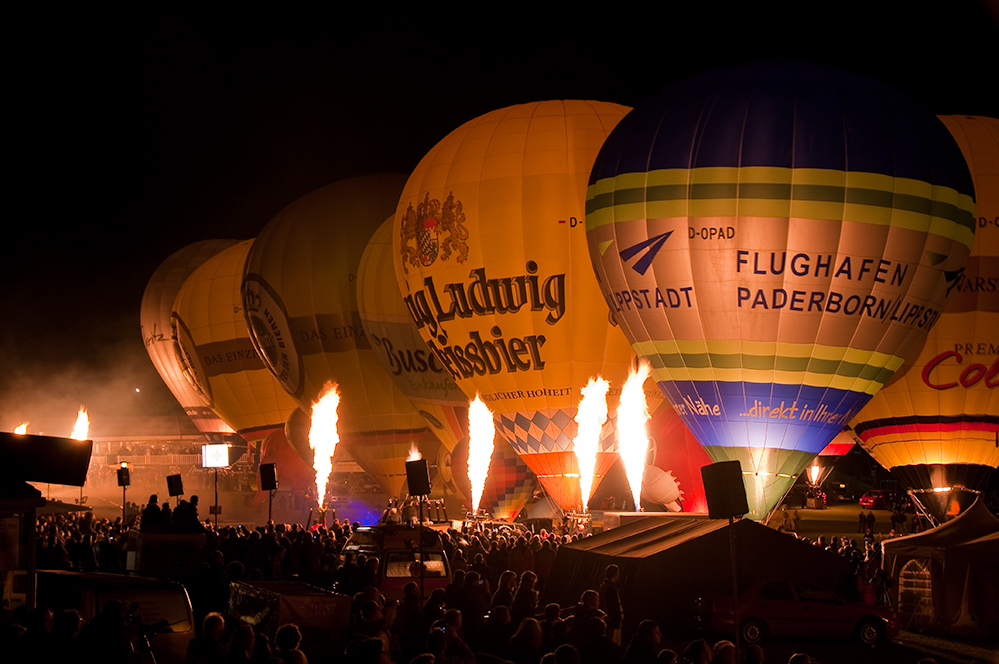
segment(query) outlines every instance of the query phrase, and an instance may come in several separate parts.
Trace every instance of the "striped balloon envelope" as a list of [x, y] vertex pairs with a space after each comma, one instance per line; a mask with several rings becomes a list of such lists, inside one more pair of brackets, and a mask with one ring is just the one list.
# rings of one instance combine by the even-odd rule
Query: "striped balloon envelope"
[[140, 308], [140, 321], [143, 341], [152, 362], [160, 376], [200, 432], [207, 434], [230, 434], [234, 431], [208, 407], [201, 395], [184, 376], [184, 369], [174, 348], [171, 327], [171, 316], [176, 296], [188, 277], [206, 261], [237, 242], [237, 240], [203, 240], [183, 248], [170, 255], [155, 271], [146, 286]]
[[192, 386], [219, 417], [244, 438], [251, 441], [262, 440], [275, 430], [283, 428], [287, 418], [297, 405], [269, 372], [255, 351], [243, 315], [240, 287], [244, 263], [254, 241], [247, 240], [227, 248], [206, 261], [187, 278], [176, 296], [171, 319], [174, 345], [185, 376]]
[[804, 467], [843, 428], [925, 339], [968, 257], [975, 226], [974, 192], [960, 150], [938, 119], [879, 83], [834, 70], [804, 65], [760, 64], [705, 74], [671, 86], [629, 114], [607, 139], [591, 173], [585, 224], [592, 260], [609, 307], [639, 354], [650, 362], [660, 387], [714, 461], [740, 460], [753, 519], [765, 519]]
[[967, 267], [954, 288], [954, 294], [917, 357], [905, 366], [903, 374], [877, 394], [853, 421], [863, 445], [877, 461], [887, 468], [938, 523], [965, 510], [987, 485], [999, 461], [999, 335], [999, 120], [987, 117], [947, 116], [940, 118], [954, 136], [970, 167], [977, 197], [977, 232]]

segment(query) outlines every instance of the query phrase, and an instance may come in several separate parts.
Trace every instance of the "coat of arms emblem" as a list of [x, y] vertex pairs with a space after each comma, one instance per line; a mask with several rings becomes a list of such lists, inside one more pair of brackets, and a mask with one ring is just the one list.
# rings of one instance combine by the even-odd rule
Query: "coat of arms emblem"
[[468, 257], [469, 249], [466, 241], [469, 237], [461, 202], [454, 200], [453, 193], [449, 194], [443, 204], [437, 199], [431, 199], [428, 191], [423, 201], [414, 208], [411, 203], [403, 217], [401, 232], [403, 266], [407, 273], [409, 264], [415, 267], [432, 265], [438, 258], [447, 261], [454, 252], [457, 263], [463, 263]]

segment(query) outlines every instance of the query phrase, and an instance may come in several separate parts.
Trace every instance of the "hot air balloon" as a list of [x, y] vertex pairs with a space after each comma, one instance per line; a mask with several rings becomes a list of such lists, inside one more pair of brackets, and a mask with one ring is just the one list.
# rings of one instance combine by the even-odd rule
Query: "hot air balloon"
[[393, 213], [405, 176], [382, 175], [347, 179], [309, 193], [280, 211], [260, 233], [248, 258], [243, 283], [243, 301], [253, 343], [268, 368], [307, 414], [326, 381], [337, 383], [340, 394], [339, 423], [340, 441], [362, 468], [374, 477], [389, 494], [399, 496], [406, 479], [405, 462], [413, 444], [418, 447], [425, 458], [435, 458], [439, 441], [384, 370], [361, 325], [356, 293], [358, 264], [368, 240], [381, 223]]
[[701, 467], [711, 462], [704, 450], [673, 408], [665, 405], [652, 415], [648, 428], [652, 443], [642, 485], [641, 497], [647, 502], [664, 506], [668, 511], [707, 512], [708, 508], [701, 473]]
[[[527, 505], [533, 496], [538, 484], [537, 478], [508, 443], [497, 436], [479, 508], [495, 519], [513, 521]], [[468, 438], [467, 437], [450, 453], [442, 447], [438, 465], [438, 480], [445, 485], [452, 494], [460, 497], [466, 506], [470, 506], [471, 485], [468, 476]]]
[[807, 479], [809, 487], [817, 492], [832, 473], [836, 463], [842, 456], [848, 453], [860, 441], [855, 432], [851, 427], [846, 427], [833, 438], [819, 453], [812, 461], [807, 468]]
[[[467, 122], [439, 142], [421, 161], [408, 180], [396, 213], [393, 242], [397, 278], [410, 315], [445, 370], [470, 399], [478, 392], [494, 414], [497, 427], [563, 510], [578, 507], [581, 502], [577, 462], [574, 455], [575, 417], [581, 388], [597, 374], [612, 382], [612, 395], [619, 393], [633, 356], [625, 338], [610, 322], [588, 263], [582, 224], [586, 175], [605, 136], [629, 109], [615, 104], [587, 101], [545, 101], [499, 109]], [[617, 458], [612, 420], [603, 430], [595, 465], [595, 485]], [[648, 381], [654, 408], [663, 399]]]
[[968, 265], [954, 284], [954, 294], [917, 357], [905, 366], [903, 375], [876, 394], [853, 422], [864, 448], [894, 475], [936, 522], [944, 521], [966, 509], [986, 486], [999, 461], [999, 347], [997, 332], [999, 328], [999, 120], [985, 117], [947, 116], [940, 118], [956, 140], [969, 164], [977, 196], [977, 230]]
[[359, 314], [364, 331], [380, 361], [397, 386], [414, 406], [449, 453], [467, 434], [467, 398], [422, 339], [394, 280], [394, 265], [392, 249], [393, 217], [389, 217], [378, 229], [370, 239], [362, 255], [358, 270], [357, 291]]
[[939, 121], [896, 92], [874, 81], [818, 66], [758, 64], [704, 74], [669, 87], [628, 115], [608, 138], [593, 169], [587, 196], [586, 228], [593, 264], [608, 304], [638, 354], [650, 362], [660, 387], [714, 461], [740, 460], [753, 519], [765, 519], [804, 467], [845, 426], [920, 344], [943, 309], [948, 292], [965, 263], [974, 235], [974, 192], [959, 150]]
[[297, 405], [273, 378], [255, 352], [243, 316], [240, 289], [244, 263], [254, 240], [246, 240], [226, 249], [206, 261], [187, 278], [176, 297], [171, 318], [174, 345], [186, 378], [216, 414], [240, 435], [250, 441], [261, 440], [276, 429], [280, 429]]
[[190, 245], [172, 254], [156, 269], [146, 286], [140, 308], [140, 320], [143, 342], [158, 373], [200, 432], [207, 434], [230, 434], [234, 431], [208, 407], [200, 395], [183, 375], [183, 368], [179, 361], [172, 342], [171, 315], [176, 296], [186, 279], [203, 263], [223, 250], [235, 244], [236, 240], [207, 240]]

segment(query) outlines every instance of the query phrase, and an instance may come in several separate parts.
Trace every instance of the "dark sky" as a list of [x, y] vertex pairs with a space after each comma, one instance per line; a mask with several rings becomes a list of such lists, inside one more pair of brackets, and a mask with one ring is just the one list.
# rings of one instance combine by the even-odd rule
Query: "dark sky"
[[252, 238], [277, 211], [301, 195], [343, 177], [376, 172], [409, 172], [428, 149], [460, 123], [501, 106], [550, 98], [588, 98], [635, 105], [669, 83], [690, 74], [739, 61], [778, 58], [816, 61], [862, 72], [897, 86], [936, 114], [997, 115], [997, 2], [912, 3], [871, 2], [789, 4], [782, 10], [728, 9], [725, 2], [694, 10], [666, 1], [655, 14], [640, 13], [636, 3], [607, 3], [604, 15], [582, 7], [540, 13], [530, 5], [488, 6], [489, 16], [473, 19], [469, 13], [401, 13], [393, 4], [348, 14], [341, 3], [324, 13], [230, 14], [133, 14], [39, 16], [14, 26], [19, 45], [7, 63], [8, 202], [0, 265], [0, 430], [24, 420], [47, 419], [84, 403], [96, 414], [170, 413], [177, 408], [146, 356], [140, 337], [138, 313], [143, 287], [160, 262], [177, 249], [204, 238]]

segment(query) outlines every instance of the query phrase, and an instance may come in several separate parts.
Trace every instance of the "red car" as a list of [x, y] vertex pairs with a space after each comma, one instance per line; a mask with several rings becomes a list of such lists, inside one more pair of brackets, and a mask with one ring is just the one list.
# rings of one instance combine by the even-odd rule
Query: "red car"
[[870, 490], [863, 495], [858, 502], [860, 507], [867, 509], [891, 509], [892, 503], [895, 497], [896, 492], [888, 490]]
[[[739, 595], [740, 638], [744, 643], [755, 644], [769, 634], [777, 635], [854, 636], [867, 645], [872, 645], [882, 639], [894, 637], [898, 634], [900, 625], [890, 608], [843, 600], [835, 593], [808, 582], [784, 580], [766, 580], [753, 583]], [[712, 628], [715, 632], [734, 634], [734, 626], [731, 597], [719, 596], [713, 598]]]

